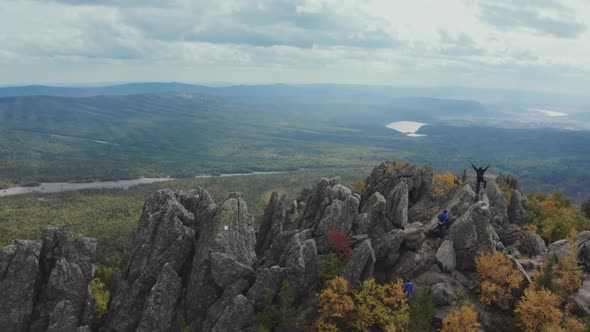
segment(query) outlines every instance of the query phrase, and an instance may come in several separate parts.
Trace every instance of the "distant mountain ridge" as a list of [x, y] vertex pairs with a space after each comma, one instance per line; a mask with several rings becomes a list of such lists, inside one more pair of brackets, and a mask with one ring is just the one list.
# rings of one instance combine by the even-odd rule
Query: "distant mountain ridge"
[[105, 95], [121, 95], [172, 92], [179, 92], [200, 93], [235, 98], [243, 100], [262, 98], [284, 99], [310, 101], [382, 102], [387, 101], [393, 98], [415, 98], [419, 97], [451, 99], [469, 99], [485, 101], [521, 103], [557, 103], [577, 105], [590, 105], [590, 96], [568, 95], [529, 91], [517, 91], [494, 89], [450, 86], [395, 86], [332, 84], [266, 84], [209, 86], [205, 84], [194, 84], [174, 82], [139, 82], [98, 86], [54, 86], [36, 85], [0, 87], [0, 97], [41, 95], [71, 97], [83, 97]]

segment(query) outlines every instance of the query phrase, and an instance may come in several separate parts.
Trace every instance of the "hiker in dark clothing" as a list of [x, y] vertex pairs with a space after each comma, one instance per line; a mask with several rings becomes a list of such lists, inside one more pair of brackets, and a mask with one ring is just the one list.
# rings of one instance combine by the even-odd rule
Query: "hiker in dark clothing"
[[479, 194], [480, 186], [480, 185], [482, 182], [484, 186], [483, 186], [485, 190], [487, 187], [487, 182], [484, 178], [484, 174], [490, 166], [489, 164], [487, 167], [483, 168], [480, 167], [478, 168], [472, 164], [473, 169], [476, 171], [477, 177], [477, 181], [476, 194]]
[[403, 290], [406, 296], [407, 303], [409, 304], [410, 300], [411, 293], [413, 292], [413, 285], [410, 279], [408, 278], [406, 278], [404, 283]]
[[439, 238], [443, 238], [445, 229], [449, 227], [450, 223], [449, 218], [447, 211], [447, 210], [442, 211], [437, 217], [438, 221], [437, 223], [438, 229], [438, 236]]

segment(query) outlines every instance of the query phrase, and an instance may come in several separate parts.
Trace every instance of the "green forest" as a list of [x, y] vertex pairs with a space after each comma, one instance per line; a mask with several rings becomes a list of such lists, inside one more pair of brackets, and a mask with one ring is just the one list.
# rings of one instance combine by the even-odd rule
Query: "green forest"
[[272, 98], [225, 98], [203, 94], [160, 93], [152, 94], [100, 96], [80, 98], [41, 96], [0, 98], [0, 187], [36, 184], [40, 182], [113, 180], [157, 176], [170, 176], [176, 178], [190, 178], [196, 175], [259, 171], [289, 171], [301, 169], [337, 169], [373, 165], [383, 160], [392, 159], [431, 164], [438, 169], [460, 172], [471, 163], [492, 163], [491, 173], [509, 172], [517, 175], [529, 191], [564, 191], [578, 203], [587, 195], [590, 184], [586, 171], [590, 165], [590, 132], [553, 129], [515, 129], [437, 124], [426, 126], [420, 132], [425, 137], [410, 137], [384, 127], [387, 123], [398, 120], [433, 121], [441, 117], [473, 116], [487, 112], [479, 103], [470, 101], [416, 98], [399, 99], [370, 104], [365, 98], [362, 103], [279, 100]]

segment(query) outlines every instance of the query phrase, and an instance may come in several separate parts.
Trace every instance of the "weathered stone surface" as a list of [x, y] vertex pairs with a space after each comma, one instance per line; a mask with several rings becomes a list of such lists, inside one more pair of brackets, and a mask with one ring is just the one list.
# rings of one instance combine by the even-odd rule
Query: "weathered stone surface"
[[35, 299], [35, 291], [34, 287], [39, 269], [39, 258], [41, 253], [42, 241], [20, 240], [16, 240], [4, 248], [0, 252], [0, 331], [26, 331], [30, 322]]
[[355, 285], [359, 280], [363, 280], [372, 277], [374, 266], [376, 260], [374, 251], [371, 245], [371, 240], [367, 239], [354, 247], [352, 255], [346, 263], [345, 272], [345, 277], [351, 285]]
[[590, 231], [584, 231], [579, 233], [574, 243], [580, 250], [579, 258], [587, 271], [590, 271]]
[[244, 296], [240, 294], [235, 297], [231, 305], [227, 307], [225, 312], [219, 319], [211, 331], [214, 332], [239, 332], [252, 330], [255, 331], [254, 326], [256, 322], [256, 317], [254, 307], [250, 301]]
[[226, 308], [232, 305], [233, 301], [236, 296], [241, 294], [248, 290], [249, 284], [246, 280], [241, 279], [226, 287], [223, 292], [220, 298], [213, 304], [208, 308], [205, 321], [202, 330], [205, 331], [210, 331], [215, 325], [219, 319], [225, 312]]
[[212, 218], [203, 221], [200, 225], [200, 233], [197, 239], [192, 260], [192, 270], [188, 280], [188, 284], [184, 300], [186, 312], [191, 313], [191, 317], [186, 317], [200, 329], [205, 317], [207, 310], [221, 295], [222, 291], [217, 285], [212, 273], [212, 253], [228, 254], [234, 257], [236, 262], [248, 267], [252, 266], [256, 258], [255, 249], [256, 240], [252, 217], [248, 212], [247, 206], [243, 199], [237, 194], [229, 194], [231, 195], [218, 206]]
[[77, 330], [78, 324], [78, 318], [74, 308], [72, 304], [68, 300], [64, 300], [57, 303], [53, 309], [50, 316], [47, 331], [50, 332], [73, 332]]
[[216, 285], [221, 288], [225, 288], [227, 285], [231, 284], [240, 279], [254, 279], [255, 273], [252, 268], [239, 262], [233, 255], [224, 253], [214, 252], [211, 255], [211, 271], [213, 279]]
[[405, 239], [404, 243], [406, 247], [412, 250], [420, 248], [421, 245], [425, 238], [424, 231], [424, 227], [422, 223], [418, 222], [413, 222], [415, 223], [407, 224], [404, 230], [404, 235]]
[[527, 219], [527, 213], [525, 208], [526, 198], [522, 196], [521, 192], [518, 190], [514, 190], [512, 194], [508, 209], [508, 216], [511, 224], [515, 224], [521, 226], [525, 224]]
[[352, 226], [356, 214], [358, 210], [359, 204], [358, 200], [354, 197], [349, 195], [344, 201], [337, 200], [333, 200], [331, 204], [323, 210], [323, 215], [314, 231], [314, 235], [317, 236], [327, 235], [331, 231], [338, 229], [348, 233]]
[[403, 251], [395, 264], [388, 278], [405, 277], [413, 278], [425, 272], [435, 263], [436, 259], [435, 257], [437, 245], [435, 240], [427, 239], [422, 244], [422, 245], [418, 251]]
[[527, 231], [522, 235], [521, 240], [521, 244], [519, 247], [520, 252], [529, 256], [543, 255], [547, 253], [547, 248], [543, 239], [537, 234], [535, 232]]
[[260, 309], [264, 306], [265, 302], [268, 298], [274, 298], [288, 274], [288, 269], [277, 266], [262, 269], [258, 271], [255, 283], [250, 288], [245, 296], [253, 302], [256, 308]]
[[376, 260], [383, 263], [387, 265], [392, 265], [396, 262], [399, 257], [400, 253], [400, 248], [405, 238], [405, 234], [403, 230], [399, 229], [395, 229], [378, 238], [372, 240], [372, 245], [375, 252]]
[[454, 243], [449, 240], [445, 240], [438, 249], [436, 253], [436, 259], [438, 264], [444, 272], [450, 273], [455, 269], [456, 265], [456, 257], [454, 247]]
[[334, 193], [333, 197], [341, 201], [345, 201], [346, 199], [352, 195], [352, 191], [348, 188], [340, 184], [337, 184], [332, 187], [332, 190]]
[[[153, 194], [147, 199], [136, 231], [132, 249], [124, 263], [119, 276], [118, 287], [111, 298], [109, 311], [106, 318], [105, 329], [111, 331], [131, 331], [136, 329], [141, 318], [145, 302], [164, 265], [168, 263], [178, 274], [192, 250], [195, 232], [191, 227], [195, 221], [195, 213], [205, 218], [216, 206], [208, 200], [208, 195], [201, 195], [193, 190], [191, 195], [187, 195], [182, 192], [175, 192], [168, 190], [162, 190]], [[192, 207], [202, 207], [205, 211], [200, 210], [194, 213], [188, 211], [182, 203], [184, 201]]]
[[549, 256], [554, 256], [556, 257], [558, 261], [571, 252], [573, 249], [571, 245], [566, 239], [562, 239], [554, 242], [550, 244], [548, 248], [549, 252]]
[[[70, 232], [70, 227], [67, 225], [59, 228], [48, 227], [44, 230], [42, 236], [44, 245], [41, 253], [40, 268], [41, 281], [37, 291], [37, 299], [34, 310], [34, 318], [31, 324], [31, 331], [37, 331], [49, 329], [74, 331], [78, 326], [93, 324], [93, 312], [89, 310], [91, 297], [87, 286], [93, 277], [93, 268], [92, 263], [96, 250], [96, 240], [79, 235], [75, 236]], [[58, 303], [63, 310], [56, 310]]]
[[455, 251], [456, 253], [457, 269], [462, 270], [474, 270], [475, 259], [479, 251], [491, 251], [495, 249], [497, 236], [490, 224], [490, 210], [487, 204], [481, 201], [472, 205], [467, 212], [453, 223], [450, 229], [449, 239], [454, 242]]
[[575, 312], [579, 315], [588, 317], [590, 314], [590, 276], [587, 274], [585, 274], [583, 283], [574, 296], [573, 303]]
[[255, 250], [256, 254], [261, 255], [270, 247], [275, 237], [282, 232], [286, 212], [284, 204], [285, 200], [285, 194], [279, 199], [278, 192], [273, 192], [264, 212], [259, 229]]
[[436, 306], [440, 306], [451, 305], [459, 300], [459, 297], [455, 293], [455, 291], [447, 284], [443, 282], [432, 285], [431, 294], [433, 302]]
[[508, 224], [509, 224], [508, 212], [508, 204], [505, 197], [499, 190], [495, 183], [492, 183], [487, 186], [486, 192], [490, 210], [491, 210], [491, 223], [496, 229], [501, 228]]
[[405, 182], [401, 182], [394, 187], [387, 197], [385, 211], [386, 209], [386, 215], [393, 224], [399, 228], [404, 228], [408, 222], [409, 194], [408, 187]]
[[174, 270], [171, 264], [166, 263], [161, 271], [155, 284], [152, 288], [143, 308], [143, 314], [138, 327], [137, 331], [170, 331], [176, 318], [176, 307], [181, 291], [181, 279]]
[[449, 202], [445, 205], [443, 210], [447, 210], [449, 215], [452, 222], [460, 217], [468, 211], [470, 206], [475, 202], [476, 195], [472, 188], [467, 184], [457, 191], [457, 192]]

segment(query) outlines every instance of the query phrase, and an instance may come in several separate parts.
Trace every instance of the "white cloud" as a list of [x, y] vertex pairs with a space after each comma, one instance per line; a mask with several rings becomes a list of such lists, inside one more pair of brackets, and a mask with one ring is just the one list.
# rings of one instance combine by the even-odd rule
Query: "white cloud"
[[586, 94], [590, 69], [590, 34], [587, 28], [590, 8], [584, 0], [460, 0], [399, 2], [388, 0], [270, 0], [245, 1], [237, 0], [200, 1], [184, 0], [163, 1], [117, 0], [56, 0], [52, 1], [7, 1], [0, 9], [0, 70], [9, 74], [0, 76], [0, 84], [51, 82], [130, 81], [150, 80], [265, 82], [323, 82], [381, 84], [463, 85], [489, 87], [508, 87], [568, 91]]

